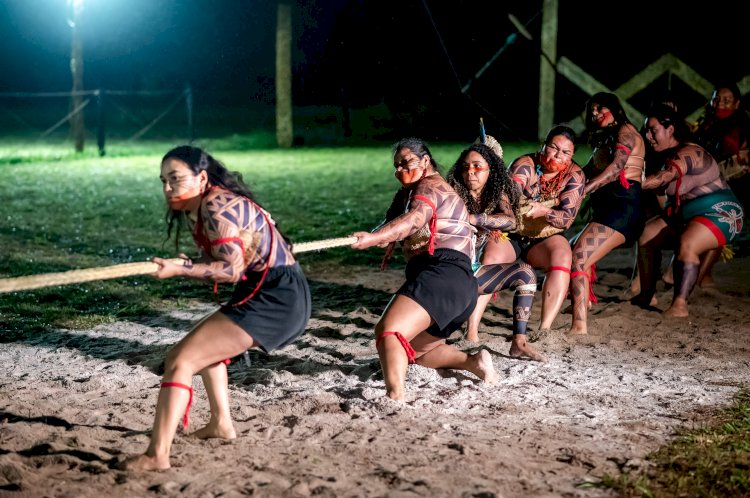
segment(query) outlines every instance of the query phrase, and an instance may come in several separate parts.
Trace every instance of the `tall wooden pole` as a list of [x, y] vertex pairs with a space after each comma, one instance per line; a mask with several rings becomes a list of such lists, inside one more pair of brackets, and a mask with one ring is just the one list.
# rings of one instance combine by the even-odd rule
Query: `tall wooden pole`
[[556, 54], [558, 22], [558, 0], [543, 0], [542, 9], [541, 46], [539, 86], [538, 133], [538, 138], [543, 140], [548, 130], [554, 125], [555, 93], [556, 64], [557, 58]]
[[279, 147], [288, 148], [292, 146], [293, 138], [292, 85], [291, 54], [292, 32], [291, 4], [282, 1], [278, 3], [277, 16], [276, 45], [276, 125], [277, 143]]
[[82, 109], [83, 97], [80, 93], [83, 91], [83, 48], [79, 33], [79, 26], [82, 10], [83, 12], [83, 0], [68, 0], [68, 6], [71, 11], [69, 22], [72, 32], [70, 64], [73, 85], [72, 90], [73, 94], [71, 98], [71, 110], [80, 109], [70, 117], [71, 131], [74, 142], [76, 152], [82, 152], [84, 149], [85, 135], [85, 127], [83, 111]]

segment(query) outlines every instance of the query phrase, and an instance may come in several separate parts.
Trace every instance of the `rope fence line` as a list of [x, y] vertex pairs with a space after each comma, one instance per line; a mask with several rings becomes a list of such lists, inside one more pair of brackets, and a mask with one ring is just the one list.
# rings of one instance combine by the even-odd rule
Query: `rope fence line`
[[[45, 287], [119, 278], [131, 276], [153, 274], [160, 266], [152, 262], [137, 262], [109, 266], [52, 273], [0, 279], [0, 294], [5, 293], [36, 289]], [[345, 237], [295, 244], [292, 251], [296, 254], [349, 245], [357, 241], [357, 237]], [[184, 260], [176, 258], [167, 260], [176, 264], [182, 264]]]

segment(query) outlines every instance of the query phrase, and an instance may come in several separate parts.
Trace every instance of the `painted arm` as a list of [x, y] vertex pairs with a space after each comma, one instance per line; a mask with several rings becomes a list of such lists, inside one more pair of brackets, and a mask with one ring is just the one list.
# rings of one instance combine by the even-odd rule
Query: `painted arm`
[[619, 131], [614, 150], [614, 156], [610, 164], [598, 175], [593, 178], [586, 184], [585, 193], [589, 194], [609, 183], [616, 180], [625, 167], [631, 153], [642, 138], [634, 127], [627, 125], [622, 125]]
[[509, 173], [511, 178], [521, 191], [525, 197], [531, 197], [530, 193], [527, 188], [533, 183], [533, 179], [536, 175], [535, 170], [535, 165], [531, 155], [525, 155], [518, 158], [512, 162], [509, 168]]
[[241, 226], [247, 226], [251, 217], [255, 216], [257, 212], [252, 205], [244, 211], [246, 219], [237, 220], [235, 213], [231, 206], [238, 202], [246, 202], [242, 199], [235, 197], [216, 196], [207, 201], [204, 208], [200, 211], [206, 235], [211, 242], [211, 259], [205, 258], [205, 262], [193, 262], [187, 261], [184, 266], [175, 265], [162, 260], [161, 264], [155, 257], [154, 262], [160, 264], [162, 268], [156, 274], [158, 278], [167, 278], [173, 276], [183, 276], [210, 280], [222, 283], [239, 281], [242, 276], [246, 266], [240, 234]]
[[572, 172], [565, 185], [558, 197], [558, 205], [553, 208], [547, 208], [545, 215], [546, 221], [553, 227], [566, 229], [570, 227], [577, 215], [583, 198], [585, 194], [585, 175], [579, 168]]
[[507, 195], [503, 194], [498, 210], [492, 214], [481, 213], [479, 214], [469, 214], [470, 224], [487, 231], [499, 231], [508, 232], [514, 230], [516, 226], [516, 218], [514, 214]]
[[[429, 203], [422, 200], [416, 199], [412, 196], [407, 212], [384, 224], [372, 232], [355, 232], [351, 234], [359, 239], [351, 247], [357, 249], [363, 249], [375, 246], [383, 247], [390, 243], [402, 240], [413, 233], [426, 224], [427, 220], [432, 216], [433, 212], [432, 208]], [[421, 185], [415, 190], [414, 195], [421, 195], [430, 199], [433, 203], [437, 202], [436, 196], [426, 189], [420, 189]]]
[[645, 178], [644, 182], [642, 184], [642, 189], [654, 189], [668, 185], [680, 175], [681, 171], [680, 162], [672, 159], [666, 161], [665, 167], [658, 172]]

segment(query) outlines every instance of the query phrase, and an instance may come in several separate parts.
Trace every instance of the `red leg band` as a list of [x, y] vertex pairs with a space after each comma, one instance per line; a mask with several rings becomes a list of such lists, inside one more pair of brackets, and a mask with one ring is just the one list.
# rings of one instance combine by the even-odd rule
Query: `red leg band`
[[589, 280], [589, 300], [593, 303], [597, 303], [598, 299], [594, 293], [593, 286], [594, 282], [596, 282], [595, 265], [592, 265], [590, 270], [591, 274], [584, 271], [571, 272], [571, 278], [582, 275], [587, 277]]
[[398, 339], [406, 352], [409, 363], [415, 363], [416, 359], [416, 353], [409, 342], [403, 336], [400, 332], [391, 331], [387, 331], [378, 337], [376, 341], [376, 345], [382, 341], [386, 336], [395, 335]]
[[181, 383], [175, 382], [163, 382], [161, 385], [162, 388], [169, 387], [177, 387], [182, 388], [188, 390], [190, 395], [184, 416], [182, 422], [183, 426], [183, 430], [187, 429], [189, 422], [188, 414], [193, 400], [193, 391], [192, 387]]
[[[570, 268], [559, 266], [551, 266], [547, 268], [547, 273], [554, 271], [562, 271], [566, 273], [570, 274], [571, 272]], [[583, 272], [578, 272], [581, 273]]]

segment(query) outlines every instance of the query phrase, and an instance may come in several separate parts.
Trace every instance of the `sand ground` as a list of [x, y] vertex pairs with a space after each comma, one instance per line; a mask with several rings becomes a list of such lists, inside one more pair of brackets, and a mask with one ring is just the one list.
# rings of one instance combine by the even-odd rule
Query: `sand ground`
[[[469, 344], [456, 332], [450, 341], [462, 349], [488, 348], [500, 378], [496, 385], [486, 386], [471, 374], [410, 366], [407, 379], [408, 399], [403, 405], [386, 399], [372, 332], [380, 314], [402, 279], [402, 271], [355, 267], [305, 267], [313, 290], [313, 317], [306, 332], [296, 343], [269, 355], [253, 352], [249, 366], [240, 360], [229, 366], [232, 409], [239, 438], [233, 441], [199, 440], [180, 433], [174, 443], [171, 470], [149, 473], [116, 471], [116, 461], [146, 449], [160, 380], [158, 370], [168, 348], [183, 336], [194, 321], [215, 308], [198, 302], [187, 311], [167, 310], [155, 320], [104, 324], [89, 330], [53, 330], [0, 346], [0, 496], [19, 497], [185, 496], [194, 497], [284, 496], [579, 497], [611, 496], [610, 492], [587, 485], [606, 473], [647, 466], [646, 455], [671, 439], [676, 428], [700, 426], [707, 411], [724, 406], [750, 376], [749, 269], [747, 257], [716, 265], [716, 289], [694, 291], [689, 318], [673, 319], [630, 305], [627, 299], [633, 256], [631, 248], [616, 251], [600, 263], [597, 293], [601, 299], [589, 316], [589, 336], [565, 339], [570, 314], [559, 315], [556, 332], [535, 344], [550, 360], [545, 364], [509, 358], [511, 292], [501, 293], [485, 314], [478, 344]], [[196, 376], [191, 428], [196, 429], [208, 420], [208, 405], [200, 378]], [[671, 299], [671, 291], [659, 288], [660, 307], [664, 309]], [[536, 300], [531, 323], [538, 323], [540, 302]]]

